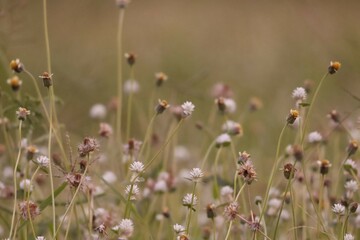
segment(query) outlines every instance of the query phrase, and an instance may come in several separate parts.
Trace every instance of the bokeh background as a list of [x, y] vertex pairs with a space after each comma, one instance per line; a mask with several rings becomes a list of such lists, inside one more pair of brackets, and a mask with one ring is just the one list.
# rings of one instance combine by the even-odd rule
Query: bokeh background
[[[169, 79], [159, 93], [159, 97], [169, 100], [171, 104], [178, 104], [186, 100], [194, 101], [197, 110], [183, 130], [181, 143], [196, 148], [196, 141], [202, 139], [193, 124], [198, 121], [206, 122], [214, 105], [214, 99], [208, 94], [215, 83], [222, 82], [231, 86], [239, 108], [232, 118], [236, 120], [247, 108], [249, 99], [254, 96], [261, 98], [265, 106], [260, 111], [247, 116], [243, 124], [245, 133], [239, 150], [246, 150], [254, 155], [254, 162], [271, 161], [274, 155], [277, 138], [289, 110], [294, 104], [290, 94], [295, 87], [302, 86], [305, 79], [312, 79], [315, 85], [326, 71], [330, 60], [342, 61], [342, 67], [338, 74], [328, 78], [318, 100], [311, 130], [322, 130], [327, 112], [336, 108], [343, 116], [352, 113], [351, 117], [356, 118], [357, 112], [353, 109], [360, 103], [347, 92], [360, 96], [359, 72], [360, 54], [359, 1], [290, 1], [186, 0], [133, 0], [126, 11], [124, 34], [124, 50], [138, 54], [135, 72], [136, 78], [141, 83], [141, 89], [135, 101], [136, 106], [146, 110], [155, 79], [154, 72], [163, 71], [169, 75]], [[55, 92], [64, 104], [58, 108], [60, 121], [64, 123], [68, 131], [77, 136], [96, 135], [96, 125], [89, 120], [89, 108], [96, 103], [107, 103], [116, 93], [116, 38], [118, 11], [114, 1], [76, 0], [48, 1], [49, 32]], [[8, 61], [18, 57], [35, 76], [40, 75], [46, 68], [46, 61], [42, 15], [42, 1], [1, 0], [0, 23], [0, 48], [1, 52], [0, 83], [3, 90], [11, 92], [5, 81], [11, 74], [8, 70]], [[24, 76], [23, 91], [33, 91], [32, 86]], [[128, 68], [124, 63], [124, 79], [129, 76]], [[134, 123], [144, 123], [144, 118]]]

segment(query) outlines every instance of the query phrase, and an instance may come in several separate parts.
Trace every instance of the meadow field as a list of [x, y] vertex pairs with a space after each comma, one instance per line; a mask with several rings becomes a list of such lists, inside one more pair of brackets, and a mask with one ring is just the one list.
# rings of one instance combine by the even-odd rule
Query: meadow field
[[0, 239], [175, 239], [179, 240], [196, 239], [289, 239], [300, 240], [315, 239], [346, 240], [360, 239], [359, 175], [360, 103], [359, 65], [360, 61], [359, 1], [271, 1], [159, 0], [58, 1], [0, 0]]

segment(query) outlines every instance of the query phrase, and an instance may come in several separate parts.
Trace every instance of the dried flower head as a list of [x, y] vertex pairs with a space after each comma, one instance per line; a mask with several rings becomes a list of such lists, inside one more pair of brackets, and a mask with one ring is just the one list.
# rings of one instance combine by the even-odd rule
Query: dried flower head
[[192, 102], [188, 101], [184, 102], [181, 106], [181, 107], [183, 111], [183, 117], [187, 117], [191, 115], [195, 108], [195, 106]]
[[217, 104], [218, 108], [221, 113], [234, 113], [236, 110], [236, 103], [233, 99], [229, 98], [220, 97], [216, 99], [215, 102]]
[[285, 178], [287, 179], [294, 178], [294, 175], [296, 171], [296, 167], [295, 169], [293, 165], [294, 164], [288, 163], [284, 165], [283, 172]]
[[48, 72], [44, 72], [43, 74], [38, 77], [41, 78], [43, 81], [43, 85], [48, 88], [51, 86], [52, 86], [52, 78], [53, 74], [49, 74]]
[[289, 124], [293, 124], [295, 121], [299, 116], [299, 112], [296, 110], [291, 109], [289, 114], [287, 118], [287, 123]]
[[33, 219], [40, 214], [40, 210], [37, 204], [31, 201], [23, 201], [18, 204], [18, 205], [20, 212], [21, 217], [25, 220], [32, 219]]
[[118, 225], [113, 228], [113, 230], [118, 231], [121, 237], [125, 237], [126, 238], [131, 237], [134, 231], [134, 226], [132, 220], [128, 219], [122, 219]]
[[39, 150], [35, 147], [37, 146], [31, 145], [27, 147], [26, 150], [26, 156], [27, 160], [32, 160], [34, 156], [38, 151]]
[[115, 1], [117, 6], [120, 8], [126, 8], [127, 6], [130, 2], [130, 0], [117, 0]]
[[312, 80], [308, 79], [304, 80], [304, 81], [303, 85], [306, 92], [308, 94], [310, 93], [312, 89], [314, 84]]
[[245, 151], [241, 152], [239, 152], [238, 163], [239, 164], [243, 164], [249, 160], [251, 160], [251, 155], [249, 154]]
[[326, 175], [328, 173], [329, 169], [332, 165], [331, 164], [328, 160], [324, 159], [325, 160], [317, 161], [317, 162], [320, 167], [320, 172], [322, 175]]
[[24, 68], [23, 64], [21, 63], [19, 59], [14, 59], [16, 60], [11, 60], [10, 64], [10, 68], [14, 71], [18, 73], [22, 72]]
[[133, 53], [125, 53], [125, 57], [127, 61], [130, 66], [134, 65], [137, 57], [138, 56]]
[[340, 123], [340, 116], [338, 112], [334, 109], [334, 111], [333, 109], [330, 113], [329, 112], [327, 116], [335, 123]]
[[257, 175], [255, 169], [252, 162], [249, 159], [248, 161], [241, 165], [238, 171], [238, 175], [240, 175], [244, 180], [247, 184], [251, 184], [255, 179], [256, 181]]
[[347, 148], [348, 157], [353, 156], [351, 155], [355, 154], [358, 148], [358, 144], [356, 140], [351, 140]]
[[166, 109], [170, 107], [170, 106], [166, 100], [160, 100], [159, 98], [158, 103], [158, 104], [155, 108], [156, 113], [159, 114], [163, 113]]
[[340, 215], [340, 216], [345, 214], [345, 206], [339, 203], [337, 203], [333, 205], [332, 210], [335, 214]]
[[78, 150], [80, 157], [84, 157], [95, 151], [97, 151], [99, 149], [99, 145], [96, 139], [87, 137], [85, 137], [83, 141], [84, 142], [80, 144], [79, 143]]
[[45, 168], [49, 166], [50, 162], [50, 159], [46, 156], [42, 155], [38, 157], [37, 157], [36, 161], [39, 166], [44, 167], [45, 167]]
[[161, 72], [157, 72], [159, 73], [155, 73], [156, 82], [156, 86], [160, 87], [164, 82], [168, 80], [168, 76], [165, 73]]
[[292, 149], [294, 158], [296, 159], [294, 160], [301, 161], [303, 159], [303, 155], [304, 155], [302, 148], [300, 145], [293, 145]]
[[328, 66], [328, 71], [330, 74], [334, 74], [340, 69], [341, 65], [341, 63], [337, 61], [331, 61], [329, 67]]
[[204, 175], [201, 169], [199, 168], [194, 168], [190, 171], [189, 176], [190, 174], [190, 180], [194, 182], [198, 182]]
[[215, 204], [211, 203], [212, 204], [208, 204], [206, 207], [206, 211], [207, 215], [208, 218], [213, 219], [216, 217], [216, 213], [215, 211], [216, 207]]
[[356, 213], [357, 210], [359, 205], [357, 202], [353, 202], [351, 203], [350, 203], [348, 208], [349, 208], [350, 213]]
[[189, 208], [190, 208], [195, 211], [195, 209], [193, 208], [197, 203], [197, 198], [194, 194], [188, 193], [184, 196], [184, 197], [182, 201], [183, 202], [183, 206], [185, 206]]
[[13, 77], [8, 79], [7, 82], [8, 86], [9, 84], [10, 86], [11, 87], [13, 91], [18, 91], [20, 88], [22, 84], [22, 82], [19, 78], [18, 76], [13, 76]]
[[181, 225], [176, 223], [176, 224], [173, 225], [173, 229], [176, 234], [179, 234], [185, 232], [185, 227]]
[[222, 83], [216, 83], [212, 88], [211, 93], [212, 97], [217, 98], [222, 97], [227, 98], [231, 98], [234, 94], [232, 90], [229, 85]]
[[229, 205], [224, 208], [224, 216], [229, 220], [227, 221], [231, 221], [235, 220], [239, 212], [238, 211], [239, 206], [237, 202], [231, 202]]
[[28, 116], [29, 116], [31, 112], [25, 108], [21, 107], [19, 107], [17, 112], [16, 110], [16, 112], [17, 118], [21, 121], [25, 121], [27, 117]]
[[110, 137], [113, 133], [113, 129], [111, 125], [107, 123], [106, 123], [103, 122], [99, 124], [99, 132], [98, 132], [101, 137], [106, 137], [106, 138]]

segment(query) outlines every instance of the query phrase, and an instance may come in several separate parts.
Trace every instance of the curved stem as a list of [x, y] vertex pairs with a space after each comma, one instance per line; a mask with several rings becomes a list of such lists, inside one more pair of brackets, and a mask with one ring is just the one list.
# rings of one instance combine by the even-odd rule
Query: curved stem
[[228, 229], [226, 235], [225, 240], [227, 240], [229, 238], [232, 225], [233, 221], [230, 221]]

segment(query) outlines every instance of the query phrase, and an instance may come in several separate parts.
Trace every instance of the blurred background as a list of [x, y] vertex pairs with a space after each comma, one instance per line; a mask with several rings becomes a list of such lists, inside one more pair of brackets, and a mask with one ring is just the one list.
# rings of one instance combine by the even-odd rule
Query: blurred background
[[[196, 111], [183, 130], [181, 143], [190, 147], [200, 139], [194, 132], [194, 125], [196, 121], [206, 122], [214, 105], [214, 99], [209, 94], [214, 83], [222, 82], [229, 85], [234, 92], [234, 98], [237, 103], [237, 112], [230, 117], [236, 121], [248, 107], [249, 98], [256, 96], [263, 101], [263, 109], [246, 117], [243, 123], [244, 136], [237, 148], [253, 153], [255, 162], [271, 160], [275, 154], [274, 146], [289, 110], [294, 104], [291, 94], [292, 90], [302, 85], [305, 79], [312, 79], [315, 85], [326, 72], [330, 61], [337, 60], [342, 63], [342, 68], [337, 74], [328, 78], [318, 99], [311, 130], [322, 130], [327, 113], [334, 108], [344, 115], [352, 113], [351, 117], [357, 117], [356, 107], [360, 104], [348, 91], [360, 97], [359, 70], [360, 56], [359, 1], [271, 1], [261, 0], [257, 1], [173, 0], [133, 0], [126, 10], [124, 32], [124, 52], [135, 52], [138, 57], [135, 69], [135, 75], [140, 84], [140, 90], [135, 101], [136, 106], [147, 111], [151, 92], [155, 85], [155, 72], [163, 71], [170, 77], [156, 97], [168, 99], [171, 104], [179, 104], [186, 100], [194, 101]], [[97, 134], [97, 125], [89, 121], [89, 108], [96, 103], [107, 104], [116, 93], [116, 38], [118, 11], [114, 1], [74, 0], [48, 1], [48, 20], [55, 94], [63, 100], [63, 105], [58, 109], [60, 121], [64, 123], [68, 131], [79, 136]], [[46, 70], [46, 61], [43, 26], [42, 1], [1, 0], [0, 25], [0, 48], [1, 52], [0, 81], [2, 90], [11, 91], [5, 80], [12, 74], [8, 69], [10, 59], [19, 58], [36, 77]], [[34, 91], [25, 75], [23, 79], [23, 91]], [[124, 63], [124, 80], [129, 77], [129, 67]], [[141, 139], [143, 132], [135, 137]]]

